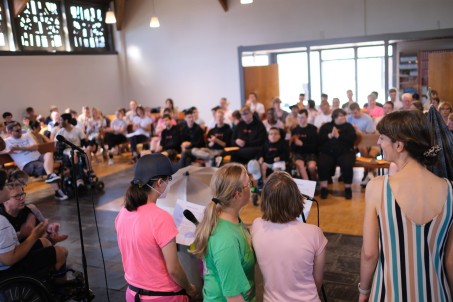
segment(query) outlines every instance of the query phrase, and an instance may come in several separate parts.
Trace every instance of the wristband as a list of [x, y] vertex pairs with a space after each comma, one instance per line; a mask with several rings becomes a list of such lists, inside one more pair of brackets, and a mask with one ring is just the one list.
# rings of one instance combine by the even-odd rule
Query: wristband
[[365, 290], [361, 289], [360, 286], [360, 281], [358, 284], [358, 289], [359, 293], [365, 295], [369, 295], [371, 291], [371, 289]]

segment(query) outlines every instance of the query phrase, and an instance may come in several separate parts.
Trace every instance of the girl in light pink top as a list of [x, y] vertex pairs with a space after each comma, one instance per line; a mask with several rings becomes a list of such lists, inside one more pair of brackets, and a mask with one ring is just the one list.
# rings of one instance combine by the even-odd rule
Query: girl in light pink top
[[303, 211], [303, 199], [296, 184], [287, 172], [274, 172], [270, 177], [263, 188], [261, 209], [264, 216], [255, 220], [252, 227], [252, 240], [259, 266], [263, 275], [264, 283], [264, 301], [280, 302], [303, 301], [320, 301], [318, 294], [322, 284], [325, 261], [325, 249], [327, 240], [320, 229], [316, 226], [295, 220]]

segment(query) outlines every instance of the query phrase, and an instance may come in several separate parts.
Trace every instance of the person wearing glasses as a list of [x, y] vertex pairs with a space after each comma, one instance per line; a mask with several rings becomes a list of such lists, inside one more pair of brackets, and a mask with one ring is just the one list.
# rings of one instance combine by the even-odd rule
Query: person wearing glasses
[[128, 288], [126, 292], [126, 300], [129, 302], [143, 300], [181, 302], [188, 301], [188, 295], [192, 296], [196, 295], [196, 287], [190, 283], [178, 260], [176, 244], [176, 236], [178, 231], [171, 215], [156, 206], [157, 198], [164, 198], [168, 189], [173, 169], [170, 160], [162, 154], [157, 153], [149, 155], [143, 155], [138, 161], [135, 168], [134, 177], [126, 193], [124, 206], [120, 211], [115, 221], [115, 226], [117, 233], [117, 238]]
[[206, 207], [203, 218], [196, 229], [193, 255], [203, 259], [204, 267], [204, 278], [203, 301], [255, 301], [255, 287], [254, 272], [256, 260], [252, 246], [250, 234], [239, 218], [239, 211], [249, 202], [251, 195], [250, 189], [252, 184], [244, 165], [235, 163], [229, 163], [218, 169], [213, 176], [210, 184], [213, 197], [211, 202]]
[[452, 114], [453, 109], [452, 105], [449, 103], [444, 101], [439, 104], [438, 110], [440, 113], [442, 117], [442, 118], [445, 122], [445, 124], [448, 124], [448, 117], [451, 112]]
[[59, 188], [58, 183], [60, 180], [60, 176], [56, 175], [53, 171], [54, 164], [53, 153], [49, 152], [42, 154], [38, 151], [38, 144], [30, 134], [31, 133], [22, 134], [22, 128], [19, 122], [13, 122], [7, 125], [7, 130], [10, 135], [5, 141], [6, 145], [6, 149], [4, 152], [8, 153], [14, 161], [18, 167], [30, 176], [38, 177], [43, 175], [47, 175], [45, 182], [50, 184], [55, 192], [55, 198], [59, 200], [65, 200], [69, 197]]
[[[40, 222], [44, 221], [45, 217], [37, 207], [33, 204], [26, 205], [26, 194], [23, 189], [28, 181], [28, 175], [24, 172], [20, 170], [9, 171], [7, 178], [7, 186], [14, 188], [18, 187], [22, 188], [22, 191], [0, 205], [0, 215], [5, 216], [15, 229], [19, 242], [23, 242], [31, 233], [32, 229]], [[60, 223], [49, 223], [46, 233], [44, 237], [46, 238], [54, 245], [67, 239], [69, 235], [59, 234]]]
[[[57, 271], [63, 268], [68, 254], [68, 250], [60, 246], [53, 246], [49, 240], [43, 237], [48, 227], [48, 221], [44, 220], [32, 228], [29, 235], [21, 242], [18, 241], [18, 236], [13, 226], [4, 215], [0, 215], [0, 229], [2, 233], [0, 237], [0, 279], [15, 275], [22, 274], [29, 276], [47, 276], [48, 272]], [[7, 176], [5, 171], [0, 170], [0, 203], [15, 203], [20, 205], [24, 204], [25, 194], [21, 185], [12, 185], [8, 187], [6, 185]]]

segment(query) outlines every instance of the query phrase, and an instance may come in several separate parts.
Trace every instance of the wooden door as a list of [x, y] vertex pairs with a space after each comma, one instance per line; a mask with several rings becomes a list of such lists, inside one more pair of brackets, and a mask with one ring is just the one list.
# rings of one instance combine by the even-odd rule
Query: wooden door
[[244, 92], [246, 100], [249, 93], [254, 92], [257, 94], [259, 102], [263, 103], [266, 109], [272, 107], [272, 100], [275, 96], [279, 96], [279, 87], [278, 64], [270, 64], [272, 65], [265, 66], [243, 67], [244, 73], [244, 86], [245, 90]]
[[447, 101], [451, 104], [453, 104], [453, 51], [444, 52], [434, 52], [429, 54], [428, 63], [428, 86], [437, 91], [441, 100], [443, 101]]

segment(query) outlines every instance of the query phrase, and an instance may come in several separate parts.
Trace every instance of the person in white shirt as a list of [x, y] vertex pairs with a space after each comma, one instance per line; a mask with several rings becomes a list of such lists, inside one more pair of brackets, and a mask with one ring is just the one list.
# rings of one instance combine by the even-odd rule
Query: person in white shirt
[[398, 110], [402, 108], [403, 104], [402, 103], [399, 99], [398, 97], [398, 93], [396, 88], [392, 88], [388, 90], [389, 98], [389, 102], [390, 100], [393, 104], [394, 110]]
[[320, 107], [320, 111], [314, 120], [314, 126], [316, 126], [319, 130], [323, 124], [328, 123], [332, 121], [330, 105], [327, 100], [323, 100], [321, 103]]
[[20, 123], [16, 122], [13, 122], [7, 125], [7, 130], [10, 135], [5, 141], [6, 145], [6, 151], [11, 157], [19, 168], [29, 175], [37, 177], [44, 175], [47, 175], [45, 182], [50, 184], [55, 192], [55, 199], [64, 200], [68, 198], [61, 189], [60, 190], [58, 184], [60, 177], [53, 172], [54, 161], [52, 152], [49, 152], [42, 154], [38, 151], [38, 144], [29, 133], [22, 134], [22, 129]]
[[263, 104], [258, 102], [258, 98], [256, 93], [252, 92], [248, 94], [248, 99], [246, 102], [253, 114], [254, 112], [258, 113], [259, 120], [263, 116], [265, 112], [265, 108]]

